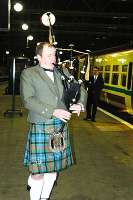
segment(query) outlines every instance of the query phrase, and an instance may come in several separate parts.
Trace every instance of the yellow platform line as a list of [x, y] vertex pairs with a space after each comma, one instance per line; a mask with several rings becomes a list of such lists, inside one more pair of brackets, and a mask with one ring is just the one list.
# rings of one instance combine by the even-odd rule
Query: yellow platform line
[[124, 124], [130, 128], [133, 129], [133, 125], [118, 117], [114, 115], [103, 109], [98, 107], [98, 111], [99, 110], [109, 116], [120, 122]]

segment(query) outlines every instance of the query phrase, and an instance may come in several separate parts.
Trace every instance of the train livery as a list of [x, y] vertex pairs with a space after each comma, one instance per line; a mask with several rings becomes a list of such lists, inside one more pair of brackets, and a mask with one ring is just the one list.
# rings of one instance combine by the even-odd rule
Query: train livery
[[91, 58], [91, 66], [98, 66], [103, 77], [105, 82], [105, 86], [102, 92], [101, 96], [101, 100], [118, 108], [123, 112], [127, 112], [132, 115], [133, 113], [133, 49], [130, 49], [126, 50], [120, 50], [120, 51], [101, 54], [94, 54]]

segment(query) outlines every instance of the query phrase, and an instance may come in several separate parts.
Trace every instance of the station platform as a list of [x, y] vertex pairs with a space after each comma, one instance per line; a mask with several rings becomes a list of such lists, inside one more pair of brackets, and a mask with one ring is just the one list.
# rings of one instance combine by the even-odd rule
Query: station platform
[[[132, 127], [126, 125], [108, 115], [99, 109], [97, 113], [96, 122], [84, 121], [85, 113], [82, 113], [79, 118], [73, 114], [70, 124], [69, 122], [70, 130], [70, 135], [75, 162], [75, 164], [70, 168], [61, 172], [57, 184], [54, 188], [51, 196], [51, 200], [133, 200], [133, 131]], [[27, 111], [22, 107], [23, 116], [14, 115], [13, 117], [4, 117], [3, 114], [6, 110], [10, 109], [11, 103], [11, 96], [6, 95], [2, 95], [3, 91], [1, 86], [0, 97], [0, 170], [1, 174], [0, 187], [0, 200], [29, 200], [29, 195], [26, 190], [28, 171], [23, 165], [23, 152], [26, 139], [26, 134], [28, 125], [27, 122]], [[21, 109], [20, 97], [16, 96], [16, 108]]]

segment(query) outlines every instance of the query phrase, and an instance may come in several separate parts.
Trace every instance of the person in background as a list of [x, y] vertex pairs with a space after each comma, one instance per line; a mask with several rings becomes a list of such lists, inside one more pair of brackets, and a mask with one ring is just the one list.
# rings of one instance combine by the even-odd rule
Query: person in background
[[76, 58], [73, 60], [74, 71], [74, 75], [73, 73], [75, 79], [78, 80], [79, 76], [78, 78], [79, 74], [79, 61], [78, 57], [74, 57]]
[[[68, 111], [66, 107], [63, 100], [63, 86], [60, 73], [55, 66], [56, 60], [56, 51], [55, 47], [50, 44], [46, 42], [41, 42], [36, 48], [36, 53], [39, 64], [35, 66], [30, 68], [24, 69], [21, 75], [20, 82], [20, 92], [22, 100], [24, 105], [28, 110], [28, 114], [29, 128], [26, 146], [25, 145], [24, 160], [24, 165], [28, 166], [29, 172], [28, 185], [28, 189], [30, 192], [30, 200], [38, 200], [42, 199], [45, 200], [50, 198], [51, 191], [57, 178], [57, 175], [60, 171], [69, 167], [73, 164], [73, 159], [69, 137], [68, 125], [67, 122], [71, 119], [72, 113], [76, 113], [79, 117], [81, 111], [84, 111], [86, 91], [82, 87], [80, 99], [76, 104], [71, 105]], [[65, 123], [64, 127], [63, 132], [59, 133], [63, 123]]]
[[101, 90], [103, 89], [104, 85], [104, 81], [101, 74], [100, 75], [99, 68], [95, 66], [94, 68], [93, 66], [93, 71], [91, 77], [90, 75], [89, 81], [86, 81], [86, 86], [88, 94], [86, 109], [86, 118], [83, 119], [85, 120], [89, 120], [91, 119], [94, 123], [96, 120], [95, 121], [96, 117], [97, 108], [99, 101]]

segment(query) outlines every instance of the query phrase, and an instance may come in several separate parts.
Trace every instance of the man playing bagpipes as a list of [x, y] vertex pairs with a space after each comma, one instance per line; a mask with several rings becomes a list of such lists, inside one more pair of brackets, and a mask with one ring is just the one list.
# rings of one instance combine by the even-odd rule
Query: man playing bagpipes
[[69, 89], [72, 89], [72, 85], [64, 81], [63, 85], [62, 75], [60, 71], [55, 67], [56, 59], [56, 50], [54, 46], [46, 42], [41, 42], [36, 48], [36, 53], [39, 64], [33, 67], [25, 69], [24, 70], [21, 75], [21, 79], [20, 90], [22, 100], [24, 105], [28, 110], [28, 114], [29, 128], [26, 146], [25, 145], [24, 160], [24, 165], [28, 167], [30, 174], [28, 180], [28, 188], [30, 192], [30, 200], [38, 200], [42, 199], [44, 200], [49, 199], [54, 183], [57, 178], [57, 173], [69, 167], [73, 164], [73, 159], [69, 137], [69, 133], [68, 126], [67, 122], [71, 119], [72, 114], [75, 113], [79, 116], [81, 111], [83, 111], [86, 103], [86, 91], [82, 87], [78, 87], [74, 79], [74, 89], [76, 86], [78, 88], [78, 94], [74, 92], [73, 96], [68, 101], [67, 92], [70, 92]]

